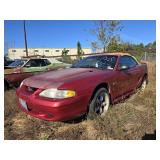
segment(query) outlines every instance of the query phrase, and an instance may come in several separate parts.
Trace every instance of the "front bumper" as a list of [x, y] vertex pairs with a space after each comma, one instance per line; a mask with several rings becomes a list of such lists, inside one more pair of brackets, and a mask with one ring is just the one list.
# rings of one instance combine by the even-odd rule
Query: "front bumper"
[[[30, 115], [37, 118], [45, 120], [54, 121], [59, 121], [71, 119], [78, 116], [83, 114], [87, 112], [88, 100], [89, 102], [88, 97], [90, 96], [85, 95], [77, 96], [73, 98], [69, 98], [60, 100], [53, 100], [39, 97], [34, 93], [31, 94], [31, 93], [26, 92], [22, 89], [18, 89], [17, 91], [18, 101], [18, 105], [21, 110]], [[20, 99], [24, 100], [27, 106], [27, 109], [25, 109], [25, 108], [20, 101]]]

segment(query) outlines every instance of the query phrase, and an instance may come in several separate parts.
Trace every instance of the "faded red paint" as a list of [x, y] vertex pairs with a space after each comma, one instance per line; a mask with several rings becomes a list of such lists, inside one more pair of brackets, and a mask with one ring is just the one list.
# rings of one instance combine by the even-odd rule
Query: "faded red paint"
[[64, 68], [64, 66], [58, 66], [60, 67], [48, 68], [48, 70], [38, 71], [39, 72], [34, 71], [30, 72], [25, 72], [27, 71], [24, 72], [23, 68], [19, 68], [9, 69], [10, 70], [7, 74], [7, 70], [4, 76], [4, 78], [10, 85], [15, 86], [16, 86], [16, 87], [20, 85], [21, 82], [25, 79], [34, 75], [39, 74], [43, 72], [46, 72], [50, 70], [54, 71], [52, 70], [57, 70], [59, 68]]
[[[21, 104], [18, 102], [19, 107], [25, 112], [30, 115], [42, 119], [55, 121], [60, 120], [64, 120], [72, 118], [87, 112], [89, 102], [94, 91], [96, 87], [100, 84], [105, 83], [108, 85], [109, 91], [111, 98], [111, 102], [113, 103], [120, 99], [130, 94], [137, 88], [141, 85], [142, 80], [147, 73], [147, 67], [143, 64], [139, 64], [135, 67], [131, 69], [124, 71], [119, 70], [118, 61], [119, 63], [119, 57], [115, 67], [113, 70], [100, 70], [93, 68], [71, 68], [54, 71], [52, 71], [29, 78], [23, 81], [23, 86], [17, 90], [18, 97], [26, 101], [29, 109], [28, 111], [22, 108]], [[60, 100], [45, 98], [40, 97], [38, 93], [47, 88], [68, 89], [76, 91], [77, 95], [73, 98], [69, 98]], [[30, 92], [27, 90], [27, 86], [36, 88], [36, 91]], [[117, 54], [118, 57], [122, 56], [121, 54]]]

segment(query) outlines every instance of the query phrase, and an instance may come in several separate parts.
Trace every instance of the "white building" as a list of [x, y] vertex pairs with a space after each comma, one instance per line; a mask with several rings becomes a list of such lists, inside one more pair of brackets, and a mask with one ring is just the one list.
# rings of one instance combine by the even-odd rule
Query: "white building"
[[[34, 56], [38, 55], [43, 56], [61, 56], [62, 54], [62, 52], [63, 48], [28, 48], [28, 56]], [[26, 56], [26, 52], [25, 48], [9, 48], [8, 51], [8, 57], [11, 59], [19, 59]], [[69, 51], [67, 55], [77, 55], [77, 49], [75, 48], [66, 48], [66, 50], [70, 50]], [[93, 51], [89, 48], [83, 48], [84, 54], [89, 54]]]

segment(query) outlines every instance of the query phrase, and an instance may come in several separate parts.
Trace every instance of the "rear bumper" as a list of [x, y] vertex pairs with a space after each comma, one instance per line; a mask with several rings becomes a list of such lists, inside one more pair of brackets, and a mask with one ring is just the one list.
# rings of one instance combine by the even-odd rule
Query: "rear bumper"
[[[34, 95], [29, 95], [25, 94], [18, 89], [17, 91], [18, 101], [18, 105], [21, 110], [30, 115], [37, 118], [50, 121], [58, 121], [67, 120], [78, 116], [83, 114], [87, 112], [88, 98], [88, 96], [77, 96], [77, 97], [60, 100], [53, 100], [43, 99]], [[26, 102], [28, 109], [25, 109], [22, 105], [19, 100], [19, 98], [20, 98]]]

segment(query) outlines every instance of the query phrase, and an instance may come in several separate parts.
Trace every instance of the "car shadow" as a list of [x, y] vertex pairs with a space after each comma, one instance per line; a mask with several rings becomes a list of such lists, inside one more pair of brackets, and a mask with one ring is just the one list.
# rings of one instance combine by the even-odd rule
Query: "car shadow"
[[156, 131], [155, 129], [153, 134], [146, 134], [145, 132], [145, 134], [142, 138], [142, 140], [156, 140]]
[[80, 123], [86, 120], [87, 120], [87, 116], [88, 115], [84, 114], [80, 116], [69, 120], [62, 121], [62, 122], [70, 124], [75, 124]]

